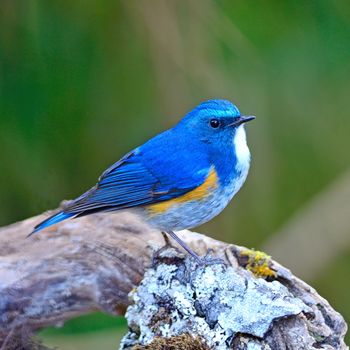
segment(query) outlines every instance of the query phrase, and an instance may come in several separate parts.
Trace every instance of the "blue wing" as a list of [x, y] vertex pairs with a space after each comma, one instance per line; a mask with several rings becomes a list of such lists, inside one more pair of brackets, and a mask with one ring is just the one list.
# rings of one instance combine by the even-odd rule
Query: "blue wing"
[[119, 161], [114, 164], [103, 173], [94, 187], [67, 205], [64, 210], [36, 226], [34, 232], [71, 217], [78, 217], [101, 211], [111, 211], [153, 204], [178, 197], [200, 186], [206, 179], [210, 170], [210, 165], [205, 156], [205, 152], [201, 152], [197, 149], [183, 151], [188, 145], [184, 139], [180, 140], [170, 130], [155, 137], [139, 148], [129, 153]]
[[[178, 197], [198, 187], [204, 182], [210, 168], [208, 168], [184, 177], [183, 173], [181, 177], [169, 174], [169, 167], [166, 172], [164, 167], [158, 168], [153, 165], [151, 161], [148, 165], [141, 153], [132, 153], [114, 165], [102, 174], [97, 185], [80, 197], [68, 205], [64, 210], [65, 213], [71, 213], [77, 216], [83, 216], [98, 211], [105, 211], [116, 210], [152, 204]], [[181, 171], [181, 168], [177, 167], [176, 171]]]

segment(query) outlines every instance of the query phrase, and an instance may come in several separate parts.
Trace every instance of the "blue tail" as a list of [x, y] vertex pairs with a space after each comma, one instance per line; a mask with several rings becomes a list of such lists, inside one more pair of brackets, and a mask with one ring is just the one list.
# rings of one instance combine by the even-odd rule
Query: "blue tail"
[[62, 211], [50, 217], [42, 222], [36, 226], [35, 227], [33, 231], [26, 237], [28, 237], [41, 230], [52, 225], [60, 222], [76, 215], [77, 214], [71, 213], [65, 213]]

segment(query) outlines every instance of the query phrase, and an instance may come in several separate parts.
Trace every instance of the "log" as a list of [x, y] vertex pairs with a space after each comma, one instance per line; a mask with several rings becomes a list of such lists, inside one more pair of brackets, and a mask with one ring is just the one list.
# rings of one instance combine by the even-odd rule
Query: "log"
[[30, 348], [31, 338], [37, 331], [47, 326], [60, 325], [70, 318], [98, 310], [115, 315], [126, 315], [130, 329], [119, 349], [167, 349], [164, 344], [173, 349], [347, 349], [344, 339], [347, 328], [345, 321], [315, 290], [297, 278], [289, 271], [263, 253], [218, 241], [191, 231], [179, 231], [179, 236], [197, 252], [203, 256], [210, 247], [213, 255], [221, 257], [227, 263], [201, 266], [187, 256], [158, 231], [150, 228], [131, 213], [97, 214], [82, 218], [65, 221], [26, 239], [34, 225], [48, 216], [49, 212], [0, 229], [0, 350]]

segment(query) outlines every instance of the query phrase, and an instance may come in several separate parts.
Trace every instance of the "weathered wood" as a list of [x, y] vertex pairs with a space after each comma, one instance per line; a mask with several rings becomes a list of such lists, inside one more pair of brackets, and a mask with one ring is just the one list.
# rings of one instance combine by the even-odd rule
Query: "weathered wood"
[[[165, 242], [161, 233], [151, 229], [139, 221], [136, 217], [129, 213], [101, 214], [63, 222], [27, 238], [34, 225], [44, 219], [50, 213], [46, 213], [0, 229], [0, 339], [4, 340], [8, 334], [30, 334], [40, 328], [61, 323], [75, 316], [98, 310], [117, 315], [123, 314], [128, 304], [128, 292], [140, 282], [145, 271], [151, 263], [151, 257], [156, 250], [164, 246]], [[208, 246], [224, 248], [224, 244], [198, 234], [185, 234], [181, 236], [200, 253], [204, 254]]]
[[[113, 314], [123, 314], [130, 303], [128, 293], [141, 282], [146, 271], [148, 276], [152, 275], [159, 267], [176, 261], [176, 269], [186, 269], [186, 279], [179, 280], [180, 284], [190, 283], [188, 279], [191, 274], [203, 270], [201, 266], [192, 271], [189, 267], [190, 260], [183, 261], [183, 256], [178, 250], [170, 249], [172, 255], [167, 258], [163, 254], [169, 254], [169, 248], [161, 250], [158, 258], [152, 259], [154, 252], [165, 246], [165, 240], [161, 233], [151, 229], [142, 223], [134, 216], [128, 213], [98, 214], [75, 220], [69, 220], [26, 239], [33, 226], [42, 220], [47, 214], [31, 218], [0, 229], [0, 350], [10, 349], [11, 339], [22, 339], [24, 344], [32, 334], [39, 329], [51, 325], [59, 324], [72, 317], [93, 311], [100, 310]], [[309, 306], [312, 310], [302, 312], [300, 316], [292, 316], [278, 320], [265, 336], [281, 343], [289, 343], [291, 337], [283, 329], [297, 332], [309, 325], [315, 328], [307, 331], [310, 336], [317, 340], [317, 344], [329, 344], [328, 349], [346, 349], [343, 339], [346, 328], [344, 320], [313, 289], [294, 277], [289, 271], [272, 261], [266, 266], [253, 254], [243, 248], [227, 244], [190, 231], [183, 231], [179, 235], [202, 256], [210, 247], [218, 255], [226, 259], [232, 267], [226, 271], [233, 273], [232, 278], [241, 278], [252, 283], [260, 280], [246, 268], [266, 276], [277, 283], [285, 286], [294, 297]], [[214, 270], [214, 277], [225, 276], [218, 265], [207, 267], [208, 271]], [[168, 318], [163, 318], [158, 325], [164, 324]], [[240, 341], [238, 337], [232, 337], [232, 341]], [[283, 349], [283, 347], [271, 347], [271, 349]], [[249, 333], [240, 336], [249, 338]], [[311, 323], [310, 317], [317, 321]], [[147, 284], [146, 278], [142, 285]], [[258, 283], [268, 283], [262, 280]]]

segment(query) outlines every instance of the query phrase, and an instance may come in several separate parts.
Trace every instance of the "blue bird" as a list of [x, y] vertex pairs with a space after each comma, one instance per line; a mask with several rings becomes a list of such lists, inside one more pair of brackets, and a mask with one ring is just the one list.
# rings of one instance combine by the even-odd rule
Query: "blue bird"
[[254, 119], [254, 116], [242, 116], [236, 106], [227, 100], [207, 100], [191, 111], [174, 127], [156, 136], [127, 154], [104, 172], [94, 187], [71, 202], [63, 210], [37, 225], [31, 234], [69, 218], [75, 218], [99, 212], [109, 212], [125, 209], [132, 210], [152, 226], [168, 234], [174, 239], [190, 254], [200, 262], [201, 258], [186, 245], [173, 231], [193, 228], [210, 220], [224, 209], [246, 180], [250, 163], [250, 154], [246, 141], [246, 135], [243, 124]]

